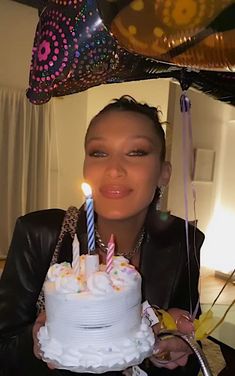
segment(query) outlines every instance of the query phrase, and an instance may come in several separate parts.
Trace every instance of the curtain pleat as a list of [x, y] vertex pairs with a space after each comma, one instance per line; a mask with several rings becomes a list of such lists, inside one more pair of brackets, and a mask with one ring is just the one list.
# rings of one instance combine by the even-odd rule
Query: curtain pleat
[[[58, 164], [56, 138], [56, 131], [53, 114], [53, 103], [49, 103], [41, 106], [35, 106], [28, 102], [24, 91], [2, 88], [0, 88], [0, 257], [6, 256], [16, 218], [28, 212], [50, 207], [51, 203], [51, 192], [55, 195], [57, 185], [58, 171]], [[57, 201], [53, 195], [53, 204]]]

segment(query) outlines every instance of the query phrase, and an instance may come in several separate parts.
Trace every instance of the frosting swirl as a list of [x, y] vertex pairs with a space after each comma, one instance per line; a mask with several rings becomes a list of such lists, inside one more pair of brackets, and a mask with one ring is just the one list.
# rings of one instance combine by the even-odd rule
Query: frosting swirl
[[110, 278], [106, 272], [105, 272], [100, 271], [93, 274], [88, 278], [87, 283], [87, 287], [93, 294], [97, 294], [102, 295], [113, 291], [113, 289]]
[[66, 262], [59, 264], [55, 264], [50, 267], [47, 275], [47, 279], [51, 282], [54, 282], [55, 286], [55, 290], [62, 293], [73, 293], [80, 292], [84, 290], [84, 285], [83, 281], [80, 277], [76, 277], [70, 264]]

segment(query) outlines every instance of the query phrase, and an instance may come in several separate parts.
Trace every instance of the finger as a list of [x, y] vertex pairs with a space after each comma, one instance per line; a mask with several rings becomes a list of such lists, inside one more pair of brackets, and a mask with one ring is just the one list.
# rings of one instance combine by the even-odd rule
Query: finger
[[55, 369], [56, 368], [54, 364], [50, 363], [47, 363], [48, 368], [51, 369]]
[[162, 368], [174, 369], [179, 366], [185, 366], [187, 363], [188, 359], [188, 355], [185, 355], [185, 353], [175, 352], [167, 352], [169, 353], [164, 353], [157, 355], [153, 355], [150, 359], [155, 366]]
[[46, 317], [45, 312], [41, 312], [43, 313], [40, 313], [36, 320], [35, 321], [35, 322], [32, 329], [33, 338], [36, 339], [37, 339], [37, 334], [39, 330], [45, 323]]
[[37, 340], [37, 335], [39, 330], [42, 325], [37, 323], [35, 323], [33, 327], [32, 332], [34, 340]]
[[155, 334], [158, 334], [161, 329], [161, 323], [160, 322], [152, 326], [152, 328]]
[[41, 312], [38, 316], [34, 324], [32, 329], [33, 345], [33, 350], [34, 354], [38, 359], [42, 359], [42, 354], [38, 338], [38, 332], [41, 327], [45, 324], [45, 318], [46, 320], [45, 312]]
[[45, 311], [42, 311], [38, 316], [35, 322], [36, 323], [43, 325], [45, 324], [46, 319], [46, 315]]
[[191, 353], [191, 350], [188, 344], [183, 341], [182, 339], [174, 337], [170, 338], [166, 338], [159, 341], [155, 343], [154, 352], [155, 354], [159, 354], [163, 352], [178, 352]]
[[176, 321], [176, 324], [179, 331], [185, 334], [190, 334], [194, 333], [194, 325], [192, 319], [186, 315], [182, 314]]
[[38, 359], [42, 359], [42, 354], [39, 343], [35, 343], [33, 348], [34, 354]]
[[187, 363], [188, 357], [189, 355], [184, 352], [170, 352], [170, 361], [171, 361], [175, 363], [179, 366], [183, 366]]
[[171, 316], [175, 318], [176, 319], [177, 319], [181, 316], [184, 315], [188, 317], [188, 318], [192, 318], [190, 313], [187, 311], [183, 309], [175, 308], [169, 308], [168, 312], [172, 315]]
[[40, 353], [37, 349], [36, 350], [34, 346], [34, 351], [33, 349], [35, 357], [38, 359], [42, 359], [42, 357]]
[[170, 314], [174, 319], [176, 323], [177, 329], [181, 332], [185, 334], [190, 334], [194, 332], [194, 326], [192, 317], [188, 311], [176, 308], [170, 308], [168, 312], [170, 313]]
[[151, 356], [150, 359], [150, 360], [156, 367], [161, 368], [174, 369], [179, 366], [178, 365], [178, 364], [172, 361], [162, 360], [161, 360], [155, 356]]
[[185, 366], [187, 363], [189, 354], [185, 355], [185, 353], [172, 353], [174, 352], [171, 353], [172, 359], [174, 359], [174, 362], [179, 366]]

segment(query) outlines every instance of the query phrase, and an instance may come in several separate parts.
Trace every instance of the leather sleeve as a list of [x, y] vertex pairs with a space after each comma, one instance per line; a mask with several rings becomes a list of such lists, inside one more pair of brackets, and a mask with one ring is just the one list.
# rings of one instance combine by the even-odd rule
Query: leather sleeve
[[[63, 217], [63, 211], [46, 211], [48, 215], [44, 215], [44, 211], [26, 215], [17, 220], [5, 267], [0, 282], [0, 361], [1, 367], [5, 367], [7, 371], [18, 369], [19, 365], [23, 362], [30, 364], [36, 360], [32, 352], [32, 327], [36, 317], [36, 303], [46, 275], [55, 246], [60, 227], [54, 225], [61, 224]], [[8, 375], [13, 375], [12, 371]], [[51, 231], [52, 227], [56, 230]]]
[[[189, 259], [187, 253], [185, 230], [185, 224], [183, 220], [179, 218], [170, 216], [170, 218], [154, 227], [154, 222], [152, 221], [149, 239], [144, 246], [142, 256], [142, 262], [141, 267], [144, 299], [148, 300], [150, 304], [155, 304], [166, 310], [173, 307], [184, 309], [190, 312], [190, 304], [194, 310], [199, 300], [198, 284], [199, 280], [200, 256], [200, 249], [204, 239], [204, 235], [197, 229], [192, 226], [189, 229]], [[200, 368], [199, 362], [194, 354], [189, 357], [188, 363], [183, 367], [178, 367], [174, 370], [170, 371], [164, 368], [156, 369], [152, 364], [145, 369], [149, 376], [159, 375], [166, 376], [181, 376], [186, 375], [197, 376]], [[199, 304], [197, 314], [201, 313]], [[188, 259], [190, 264], [188, 269]]]
[[197, 318], [201, 312], [199, 301], [199, 288], [200, 266], [200, 251], [202, 244], [204, 240], [204, 235], [198, 230], [191, 227], [189, 233], [189, 253], [187, 256], [187, 250], [186, 243], [184, 246], [182, 243], [182, 249], [181, 253], [178, 257], [182, 257], [182, 267], [178, 271], [178, 275], [176, 275], [175, 283], [174, 287], [172, 291], [170, 307], [179, 307], [186, 310], [196, 314]]
[[161, 220], [161, 223], [152, 220], [149, 237], [143, 247], [141, 259], [141, 265], [143, 292], [144, 298], [148, 300], [151, 304], [155, 304], [166, 310], [173, 307], [184, 309], [190, 312], [190, 305], [194, 311], [199, 299], [198, 284], [199, 280], [200, 258], [200, 249], [204, 239], [204, 234], [193, 226], [189, 225], [189, 249], [187, 250], [185, 227], [185, 220], [170, 215], [166, 220]]

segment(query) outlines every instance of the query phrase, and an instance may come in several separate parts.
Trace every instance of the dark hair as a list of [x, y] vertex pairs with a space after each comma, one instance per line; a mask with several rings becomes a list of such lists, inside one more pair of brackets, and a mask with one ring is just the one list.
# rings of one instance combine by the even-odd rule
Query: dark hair
[[156, 107], [152, 107], [145, 103], [138, 102], [132, 97], [128, 95], [124, 95], [118, 99], [113, 99], [113, 101], [107, 105], [96, 115], [92, 119], [88, 127], [87, 132], [88, 133], [90, 126], [95, 123], [96, 120], [102, 115], [108, 112], [115, 111], [129, 111], [141, 114], [147, 116], [151, 120], [153, 124], [157, 134], [161, 142], [161, 152], [160, 156], [162, 161], [164, 161], [166, 152], [165, 138], [165, 134], [161, 123], [159, 119], [159, 111]]

